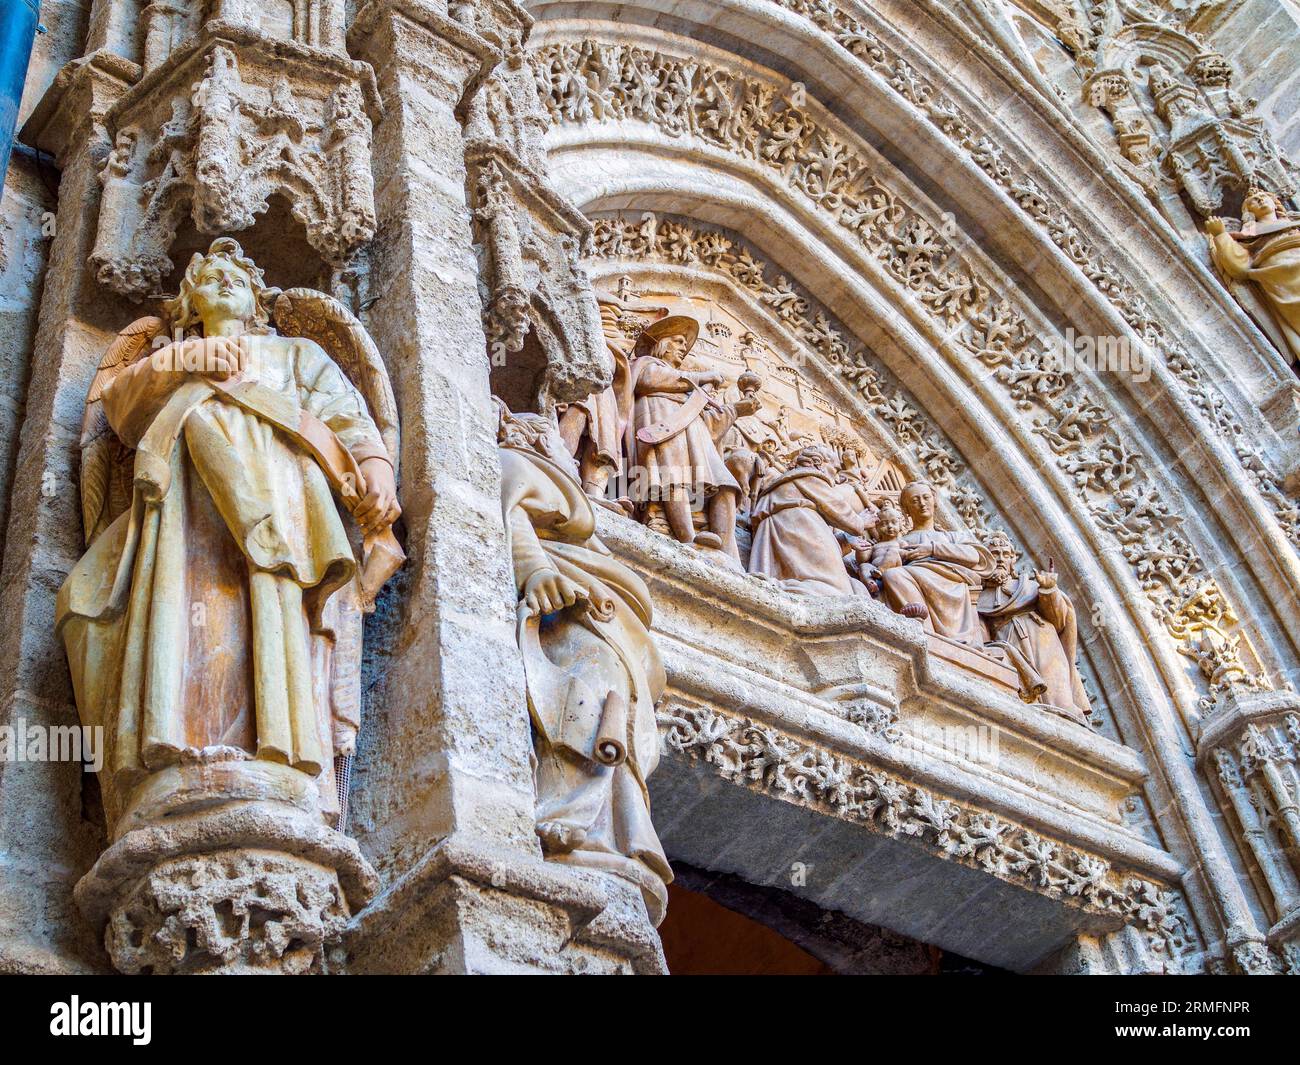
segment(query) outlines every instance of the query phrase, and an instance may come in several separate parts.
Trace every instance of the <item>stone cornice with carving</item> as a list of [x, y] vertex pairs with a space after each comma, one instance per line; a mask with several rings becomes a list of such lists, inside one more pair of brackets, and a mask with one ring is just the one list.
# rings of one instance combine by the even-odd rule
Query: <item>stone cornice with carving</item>
[[1142, 930], [1177, 972], [1180, 957], [1195, 949], [1194, 934], [1182, 913], [1181, 900], [1168, 886], [1118, 869], [1104, 859], [990, 813], [963, 805], [858, 761], [800, 739], [764, 723], [704, 706], [670, 700], [657, 711], [663, 742], [669, 750], [709, 766], [724, 779], [784, 800], [805, 804], [895, 838], [906, 837], [945, 858]]

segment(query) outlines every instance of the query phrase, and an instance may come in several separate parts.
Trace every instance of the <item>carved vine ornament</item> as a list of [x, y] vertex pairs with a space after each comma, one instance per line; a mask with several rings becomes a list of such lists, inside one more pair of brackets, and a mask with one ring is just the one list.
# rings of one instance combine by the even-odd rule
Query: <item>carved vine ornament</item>
[[835, 815], [896, 838], [905, 836], [924, 843], [941, 856], [1116, 917], [1144, 931], [1157, 951], [1177, 966], [1178, 957], [1195, 948], [1195, 941], [1176, 894], [1151, 881], [1119, 873], [1100, 857], [1054, 841], [990, 813], [966, 807], [869, 766], [807, 744], [764, 723], [723, 714], [704, 706], [669, 703], [657, 712], [668, 748], [713, 767], [721, 777], [766, 793], [816, 804]]
[[[1148, 473], [1146, 459], [1122, 439], [1109, 413], [1095, 402], [1034, 328], [1028, 314], [964, 259], [938, 225], [924, 218], [878, 176], [861, 153], [828, 129], [813, 114], [786, 101], [777, 86], [702, 63], [636, 47], [588, 41], [547, 44], [532, 55], [544, 102], [555, 122], [580, 124], [608, 120], [641, 120], [674, 137], [693, 136], [772, 170], [796, 192], [827, 212], [871, 252], [891, 277], [1004, 387], [1037, 436], [1041, 436], [1098, 525], [1116, 541], [1163, 626], [1197, 667], [1206, 684], [1205, 706], [1232, 687], [1267, 688], [1270, 682], [1242, 657], [1235, 614]], [[964, 146], [1117, 306], [1142, 339], [1162, 351], [1167, 363], [1220, 432], [1238, 442], [1239, 428], [1190, 358], [1154, 319], [1142, 298], [1086, 243], [1079, 230], [1035, 183], [1012, 168], [989, 137], [981, 135], [902, 60], [888, 56], [876, 38], [837, 9], [801, 5], [799, 10], [823, 17], [855, 55], [887, 75], [891, 85]], [[622, 237], [598, 235], [597, 248], [637, 247], [668, 260], [714, 263], [796, 325], [807, 341], [853, 382], [873, 406], [880, 406], [877, 372], [822, 311], [813, 311], [785, 278], [769, 281], [751, 252], [729, 248], [721, 235], [673, 224], [641, 236], [624, 220]], [[1274, 504], [1289, 538], [1300, 542], [1300, 512], [1263, 473], [1256, 482]], [[954, 500], [969, 512], [974, 506], [964, 495]], [[933, 454], [922, 468], [948, 463]]]

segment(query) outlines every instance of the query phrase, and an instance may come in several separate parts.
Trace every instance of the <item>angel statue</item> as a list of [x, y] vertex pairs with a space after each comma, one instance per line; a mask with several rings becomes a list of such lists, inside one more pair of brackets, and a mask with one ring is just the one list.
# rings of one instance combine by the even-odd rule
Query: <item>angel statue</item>
[[1229, 281], [1250, 281], [1257, 286], [1281, 333], [1293, 362], [1300, 362], [1300, 216], [1288, 215], [1277, 195], [1252, 185], [1243, 203], [1243, 223], [1239, 231], [1229, 231], [1221, 218], [1209, 218], [1207, 225], [1212, 260]]
[[639, 887], [651, 920], [657, 927], [664, 914], [672, 872], [651, 821], [646, 781], [658, 762], [659, 752], [654, 707], [666, 684], [665, 670], [649, 631], [652, 607], [649, 591], [639, 576], [611, 555], [595, 534], [594, 502], [580, 487], [578, 467], [553, 420], [537, 414], [513, 414], [498, 401], [503, 513], [519, 597], [518, 632], [535, 740], [536, 830], [548, 859], [619, 875]]
[[224, 779], [227, 789], [291, 796], [335, 823], [340, 815], [334, 759], [352, 754], [359, 723], [361, 615], [404, 558], [390, 528], [399, 515], [395, 484], [399, 429], [392, 389], [379, 354], [361, 324], [335, 299], [310, 289], [272, 290], [235, 240], [221, 237], [190, 261], [176, 298], [164, 303], [164, 318], [141, 318], [121, 332], [101, 362], [88, 396], [81, 443], [81, 487], [86, 550], [59, 591], [56, 624], [67, 651], [82, 723], [105, 728], [107, 755], [102, 781], [109, 824], [156, 809], [167, 786], [138, 786], [167, 771], [181, 792], [187, 767], [199, 766], [205, 780]]

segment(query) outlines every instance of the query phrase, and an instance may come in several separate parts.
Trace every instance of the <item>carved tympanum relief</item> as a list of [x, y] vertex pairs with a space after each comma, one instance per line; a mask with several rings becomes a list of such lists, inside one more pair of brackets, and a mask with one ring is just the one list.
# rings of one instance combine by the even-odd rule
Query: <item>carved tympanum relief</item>
[[[872, 595], [924, 627], [938, 655], [1079, 722], [1090, 712], [1075, 664], [1077, 641], [1070, 601], [1052, 586], [1056, 574], [1039, 573], [1042, 585], [1015, 581], [1008, 562], [1000, 571], [977, 535], [963, 527], [937, 527], [940, 498], [929, 482], [913, 482], [886, 454], [905, 454], [895, 441], [881, 438], [880, 427], [860, 424], [839, 399], [817, 387], [801, 348], [781, 351], [753, 321], [710, 298], [632, 286], [631, 277], [606, 278], [600, 296], [607, 343], [619, 369], [609, 390], [560, 411], [560, 428], [570, 453], [585, 466], [584, 486], [600, 503], [626, 513], [723, 564], [798, 595]], [[978, 609], [982, 589], [997, 573], [998, 583], [989, 587], [988, 618]], [[808, 309], [804, 298], [788, 288], [787, 297]]]
[[[726, 71], [694, 66], [688, 79], [681, 59], [641, 49], [587, 41], [549, 44], [534, 56], [545, 102], [558, 121], [582, 123], [616, 118], [646, 120], [673, 137], [693, 137], [731, 149], [783, 175], [794, 191], [825, 209], [874, 251], [900, 285], [948, 328], [961, 323], [959, 342], [990, 369], [1025, 414], [1037, 411], [1032, 430], [1043, 437], [1101, 527], [1119, 538], [1126, 559], [1138, 569], [1156, 616], [1180, 642], [1210, 680], [1196, 647], [1207, 638], [1220, 651], [1243, 658], [1230, 683], [1255, 682], [1261, 672], [1246, 640], [1234, 649], [1199, 619], [1192, 600], [1224, 597], [1160, 500], [1160, 489], [1146, 479], [1142, 458], [1119, 436], [1115, 420], [1085, 390], [1077, 374], [1063, 369], [1014, 296], [995, 297], [993, 284], [963, 260], [931, 222], [912, 211], [853, 150], [812, 115], [781, 101], [775, 87]], [[809, 335], [810, 342], [847, 375], [867, 378], [872, 374], [824, 314], [809, 316], [808, 301], [784, 277], [770, 278], [749, 250], [724, 237], [690, 227], [619, 219], [597, 224], [596, 251], [614, 257], [642, 248], [669, 261], [715, 267], [757, 292]], [[1205, 374], [1185, 352], [1172, 352], [1169, 337], [1137, 293], [1126, 290], [1116, 296], [1141, 339], [1164, 352], [1179, 379], [1197, 392], [1197, 405], [1241, 446], [1240, 429], [1207, 384]], [[1274, 506], [1289, 535], [1300, 535], [1300, 515], [1257, 456], [1238, 447], [1260, 489]], [[1069, 226], [1057, 234], [1107, 293], [1115, 289], [1114, 277]], [[990, 141], [985, 162], [1008, 182], [1014, 177]], [[1030, 181], [1015, 183], [1022, 196], [1037, 195]], [[930, 457], [941, 466], [949, 464], [940, 445]], [[927, 469], [928, 479], [942, 486], [945, 477]], [[919, 102], [939, 106], [928, 90]], [[1042, 221], [1052, 223], [1045, 202]]]
[[[382, 361], [361, 324], [333, 298], [310, 290], [274, 291], [235, 241], [222, 237], [193, 259], [163, 316], [139, 319], [121, 333], [102, 360], [88, 397], [82, 443], [81, 485], [87, 550], [59, 592], [57, 628], [67, 649], [81, 721], [105, 731], [107, 748], [101, 782], [111, 839], [115, 842], [77, 888], [84, 910], [108, 923], [107, 944], [117, 967], [127, 969], [320, 968], [321, 946], [365, 895], [355, 880], [345, 891], [328, 855], [364, 872], [366, 864], [338, 831], [346, 782], [338, 777], [354, 748], [360, 720], [361, 617], [404, 556], [390, 529], [400, 512], [396, 499], [397, 424], [394, 397]], [[324, 907], [272, 904], [299, 865]], [[204, 901], [175, 885], [215, 877], [225, 885]], [[276, 937], [251, 911], [283, 913], [283, 936]], [[237, 935], [209, 911], [225, 906], [244, 918]], [[223, 850], [226, 817], [243, 823]], [[318, 921], [304, 954], [300, 924]], [[176, 929], [194, 921], [197, 946]], [[165, 822], [166, 838], [137, 836]], [[171, 927], [164, 949], [153, 931]]]

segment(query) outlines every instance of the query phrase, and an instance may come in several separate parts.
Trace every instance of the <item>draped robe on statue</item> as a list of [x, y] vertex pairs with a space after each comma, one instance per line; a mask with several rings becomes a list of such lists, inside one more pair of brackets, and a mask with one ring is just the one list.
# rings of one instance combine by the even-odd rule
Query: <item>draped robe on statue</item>
[[730, 490], [740, 497], [740, 486], [728, 468], [715, 441], [714, 432], [728, 428], [734, 415], [715, 406], [706, 406], [680, 430], [658, 444], [648, 444], [637, 439], [638, 430], [665, 423], [674, 424], [682, 415], [682, 409], [697, 387], [665, 361], [655, 356], [642, 356], [633, 363], [632, 377], [635, 400], [628, 436], [629, 463], [637, 502], [667, 499], [672, 489], [690, 491], [698, 505], [719, 491]]
[[612, 556], [595, 536], [595, 517], [590, 502], [570, 473], [531, 449], [501, 447], [503, 512], [518, 589], [540, 570], [553, 569], [582, 588], [585, 598], [568, 608], [540, 619], [520, 615], [520, 638], [527, 677], [530, 709], [538, 736], [536, 776], [539, 824], [549, 822], [580, 831], [584, 838], [569, 852], [549, 855], [553, 860], [614, 872], [639, 885], [653, 923], [662, 920], [672, 873], [651, 820], [646, 779], [658, 763], [659, 752], [654, 707], [667, 682], [662, 662], [649, 634], [652, 607], [649, 591], [636, 574]]
[[[333, 754], [350, 753], [358, 724], [360, 621], [355, 595], [355, 555], [326, 477], [313, 459], [263, 418], [219, 396], [207, 381], [178, 371], [155, 369], [147, 357], [125, 370], [103, 393], [104, 412], [117, 435], [136, 451], [132, 505], [90, 546], [59, 592], [57, 617], [86, 724], [105, 726], [108, 745], [107, 769], [127, 782], [185, 758], [270, 760], [314, 776], [330, 769]], [[255, 342], [255, 383], [289, 416], [304, 409], [324, 422], [358, 461], [387, 454], [362, 397], [319, 345], [304, 339], [257, 336]]]
[[752, 517], [754, 531], [748, 571], [782, 581], [789, 590], [818, 595], [862, 595], [866, 590], [848, 576], [842, 552], [831, 525], [861, 535], [861, 521], [851, 510], [830, 478], [822, 470], [797, 466], [764, 481]]
[[901, 540], [908, 546], [929, 546], [933, 557], [908, 563], [882, 572], [882, 593], [889, 606], [897, 612], [910, 603], [925, 603], [929, 615], [922, 621], [926, 630], [964, 644], [979, 647], [984, 643], [983, 628], [971, 594], [982, 588], [984, 579], [993, 573], [996, 564], [987, 549], [966, 532], [923, 529], [907, 533]]
[[566, 408], [582, 410], [585, 418], [585, 443], [580, 444], [576, 457], [584, 464], [583, 471], [585, 476], [587, 464], [608, 467], [614, 474], [622, 469], [623, 434], [632, 409], [631, 379], [629, 361], [633, 344], [618, 325], [618, 308], [603, 302], [599, 305], [605, 342], [614, 364], [614, 375], [610, 386], [571, 404]]
[[1021, 678], [1022, 691], [1033, 695], [1035, 701], [1066, 709], [1076, 709], [1086, 720], [1090, 706], [1075, 664], [1077, 653], [1077, 628], [1075, 610], [1069, 598], [1058, 588], [1043, 591], [1032, 577], [1022, 573], [1011, 587], [987, 587], [981, 594], [978, 609], [988, 625], [991, 639], [1002, 645]]
[[1271, 234], [1253, 238], [1254, 250], [1249, 250], [1227, 233], [1217, 234], [1211, 239], [1211, 255], [1224, 274], [1235, 280], [1252, 281], [1260, 287], [1290, 348], [1293, 359], [1300, 360], [1300, 222], [1292, 222], [1289, 226]]

